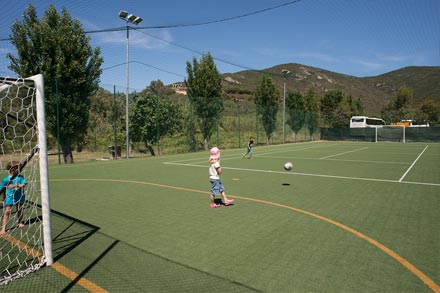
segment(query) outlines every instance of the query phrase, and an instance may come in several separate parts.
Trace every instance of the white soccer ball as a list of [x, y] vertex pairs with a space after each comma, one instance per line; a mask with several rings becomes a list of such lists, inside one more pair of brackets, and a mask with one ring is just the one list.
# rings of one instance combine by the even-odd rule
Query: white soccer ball
[[284, 163], [284, 166], [283, 166], [286, 171], [288, 171], [292, 170], [293, 166], [292, 162], [288, 162]]

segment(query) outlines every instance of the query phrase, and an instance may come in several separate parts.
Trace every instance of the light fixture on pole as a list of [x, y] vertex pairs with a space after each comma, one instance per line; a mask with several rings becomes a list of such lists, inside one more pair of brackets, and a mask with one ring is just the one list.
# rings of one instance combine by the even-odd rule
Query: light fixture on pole
[[283, 69], [282, 72], [284, 76], [284, 81], [283, 98], [283, 133], [283, 145], [285, 142], [285, 109], [286, 91], [286, 83], [287, 77], [290, 72], [289, 70]]
[[133, 14], [130, 14], [126, 11], [119, 11], [119, 18], [125, 21], [127, 25], [126, 26], [126, 158], [129, 159], [129, 118], [129, 74], [129, 32], [130, 26], [127, 24], [131, 23], [137, 25], [143, 20], [142, 18]]

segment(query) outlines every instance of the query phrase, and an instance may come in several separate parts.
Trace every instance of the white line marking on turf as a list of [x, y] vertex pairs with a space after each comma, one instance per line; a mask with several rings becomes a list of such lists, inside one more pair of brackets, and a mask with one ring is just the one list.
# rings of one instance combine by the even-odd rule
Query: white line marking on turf
[[[410, 162], [380, 161], [357, 160], [339, 159], [324, 159], [327, 161], [348, 162], [362, 163], [381, 164], [389, 164], [406, 165], [410, 165]], [[258, 158], [265, 159], [288, 159], [311, 160], [320, 160], [322, 159], [310, 157], [293, 157], [273, 156], [257, 156]]]
[[[289, 175], [295, 175], [308, 176], [328, 178], [343, 179], [354, 180], [371, 181], [378, 182], [401, 183], [419, 185], [440, 186], [440, 184], [432, 183], [401, 181], [387, 179], [381, 179], [369, 178], [355, 177], [341, 176], [331, 175], [317, 174], [305, 173], [293, 172], [291, 173], [283, 171], [262, 170], [254, 169], [239, 168], [229, 167], [223, 167], [222, 165], [222, 169], [234, 170], [241, 171], [247, 171], [256, 172], [269, 173]], [[195, 167], [201, 167], [206, 168], [206, 166], [197, 165], [191, 164], [187, 164], [172, 162], [164, 162], [164, 164], [175, 165]]]
[[327, 157], [322, 157], [319, 159], [325, 159], [341, 155], [354, 152], [360, 151], [368, 148], [369, 147], [366, 147], [358, 149], [345, 152], [336, 154], [335, 155], [325, 156]]
[[426, 146], [423, 150], [410, 166], [407, 170], [398, 181], [401, 182], [402, 182], [402, 181], [412, 168], [418, 160], [426, 150], [428, 147], [428, 145], [426, 145]]

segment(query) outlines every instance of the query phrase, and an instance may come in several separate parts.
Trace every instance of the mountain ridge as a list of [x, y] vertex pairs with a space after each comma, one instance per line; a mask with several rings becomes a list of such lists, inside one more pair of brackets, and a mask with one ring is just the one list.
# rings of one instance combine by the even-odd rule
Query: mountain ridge
[[295, 63], [287, 63], [278, 65], [261, 70], [246, 70], [234, 73], [226, 73], [222, 74], [223, 85], [226, 93], [234, 96], [239, 95], [246, 99], [251, 99], [255, 89], [261, 82], [263, 74], [269, 74], [272, 78], [283, 96], [284, 76], [281, 70], [287, 70], [291, 72], [286, 79], [286, 91], [298, 91], [305, 93], [311, 89], [322, 96], [327, 92], [333, 90], [339, 90], [346, 94], [350, 95], [355, 99], [360, 98], [364, 105], [365, 111], [367, 115], [378, 115], [383, 107], [398, 90], [401, 86], [406, 86], [412, 89], [413, 95], [413, 107], [417, 108], [426, 101], [431, 101], [435, 104], [440, 107], [440, 66], [409, 66], [394, 70], [380, 75], [367, 77], [359, 77], [338, 73], [323, 69]]

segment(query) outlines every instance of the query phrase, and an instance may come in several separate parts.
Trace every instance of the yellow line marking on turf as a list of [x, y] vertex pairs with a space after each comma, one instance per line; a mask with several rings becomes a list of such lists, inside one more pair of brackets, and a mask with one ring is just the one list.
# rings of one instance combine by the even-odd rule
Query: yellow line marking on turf
[[4, 234], [0, 237], [2, 237], [8, 241], [12, 244], [16, 246], [21, 250], [25, 251], [28, 255], [38, 259], [41, 261], [42, 256], [43, 258], [43, 253], [31, 247], [12, 236], [8, 234]]
[[[102, 288], [94, 283], [90, 281], [85, 278], [81, 277], [78, 281], [77, 284], [91, 292], [100, 292], [104, 293], [109, 291]], [[73, 281], [77, 278], [78, 274], [77, 274], [63, 265], [59, 263], [54, 263], [51, 267], [66, 277]]]
[[[2, 237], [14, 245], [15, 245], [20, 249], [24, 251], [29, 255], [40, 260], [40, 262], [43, 257], [43, 253], [40, 251], [31, 247], [12, 236], [7, 234], [5, 234], [0, 236]], [[82, 277], [78, 280], [77, 284], [87, 290], [91, 292], [107, 293], [108, 292], [99, 286], [90, 281]], [[63, 265], [57, 262], [54, 262], [51, 267], [72, 281], [76, 279], [78, 275]]]
[[[313, 217], [334, 225], [351, 233], [360, 238], [365, 240], [378, 248], [390, 256], [401, 264], [421, 280], [432, 290], [436, 293], [440, 293], [440, 286], [420, 270], [404, 258], [389, 248], [372, 238], [360, 232], [341, 223], [311, 212], [290, 206], [273, 202], [229, 194], [227, 196], [239, 199], [266, 204], [287, 209]], [[211, 194], [209, 192], [188, 188], [174, 186], [149, 182], [136, 181], [130, 180], [108, 179], [57, 179], [49, 181], [96, 181], [111, 182], [132, 183], [166, 188], [205, 194]]]

